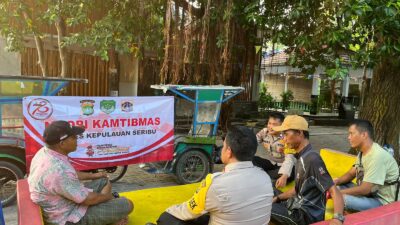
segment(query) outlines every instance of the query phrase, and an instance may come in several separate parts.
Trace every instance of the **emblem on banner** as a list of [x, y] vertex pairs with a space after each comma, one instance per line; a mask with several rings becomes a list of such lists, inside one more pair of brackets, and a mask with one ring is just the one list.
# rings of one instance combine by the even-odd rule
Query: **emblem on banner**
[[116, 106], [116, 102], [113, 100], [102, 100], [100, 103], [100, 107], [101, 111], [103, 111], [105, 113], [109, 114], [111, 113], [115, 110]]
[[121, 110], [125, 112], [129, 112], [133, 111], [133, 101], [131, 101], [125, 100], [127, 101], [122, 101], [121, 104]]
[[48, 118], [52, 115], [53, 111], [53, 109], [52, 105], [48, 100], [41, 98], [35, 98], [37, 99], [33, 99], [28, 105], [27, 111], [32, 118], [38, 120], [44, 120]]
[[82, 115], [84, 115], [88, 116], [93, 114], [94, 112], [94, 105], [95, 101], [93, 100], [82, 100], [80, 101], [81, 105], [81, 109]]
[[87, 147], [86, 154], [90, 157], [92, 157], [94, 155], [94, 151], [92, 145], [90, 145]]

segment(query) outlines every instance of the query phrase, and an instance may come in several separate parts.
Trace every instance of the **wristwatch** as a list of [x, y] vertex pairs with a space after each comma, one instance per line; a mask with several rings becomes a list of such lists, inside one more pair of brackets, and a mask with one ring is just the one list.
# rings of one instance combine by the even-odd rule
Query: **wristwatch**
[[342, 222], [343, 224], [345, 220], [345, 219], [344, 215], [339, 213], [335, 213], [333, 216], [333, 219], [336, 219]]

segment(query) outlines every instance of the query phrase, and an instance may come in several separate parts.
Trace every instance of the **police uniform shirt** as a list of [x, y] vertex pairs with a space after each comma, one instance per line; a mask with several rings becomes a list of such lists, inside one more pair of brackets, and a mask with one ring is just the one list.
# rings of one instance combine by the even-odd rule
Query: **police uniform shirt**
[[295, 185], [295, 189], [297, 194], [299, 206], [308, 216], [311, 222], [315, 222], [324, 220], [325, 212], [326, 200], [326, 196], [325, 194], [328, 189], [334, 185], [333, 181], [330, 175], [327, 170], [325, 165], [319, 154], [313, 151], [311, 145], [309, 144], [297, 156]]
[[270, 219], [273, 195], [273, 191], [271, 181], [268, 175], [260, 168], [253, 166], [252, 162], [247, 161], [228, 164], [225, 168], [225, 171], [208, 175], [203, 181], [192, 198], [186, 202], [181, 204], [172, 206], [165, 211], [177, 218], [185, 221], [194, 219], [206, 213], [210, 214], [209, 225], [267, 225]]

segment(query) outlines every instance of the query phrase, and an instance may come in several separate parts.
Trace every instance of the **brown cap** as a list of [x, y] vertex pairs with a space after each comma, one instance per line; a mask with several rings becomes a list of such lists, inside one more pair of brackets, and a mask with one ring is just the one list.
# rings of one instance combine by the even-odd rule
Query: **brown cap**
[[85, 128], [84, 127], [72, 126], [66, 121], [54, 121], [46, 127], [44, 131], [43, 138], [46, 143], [46, 144], [53, 145], [58, 143], [64, 140], [69, 137], [69, 136], [82, 134], [85, 130]]
[[278, 131], [295, 130], [299, 130], [308, 131], [308, 123], [303, 117], [296, 115], [288, 115], [284, 120], [281, 126], [274, 127], [272, 128], [274, 131]]

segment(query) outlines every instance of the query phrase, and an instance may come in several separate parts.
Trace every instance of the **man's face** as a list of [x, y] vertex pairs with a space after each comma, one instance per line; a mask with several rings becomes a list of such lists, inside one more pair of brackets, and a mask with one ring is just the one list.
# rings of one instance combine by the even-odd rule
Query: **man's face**
[[293, 130], [288, 130], [283, 132], [284, 136], [284, 140], [287, 145], [287, 147], [291, 149], [300, 150], [298, 148], [303, 140], [303, 138], [301, 135], [301, 133]]
[[279, 132], [272, 130], [273, 127], [276, 127], [281, 125], [282, 123], [283, 122], [279, 119], [275, 118], [270, 117], [272, 118], [269, 118], [267, 125], [268, 133], [272, 134], [270, 135], [275, 135], [279, 133]]
[[226, 137], [223, 143], [223, 147], [221, 151], [221, 161], [226, 165], [229, 161], [230, 157], [231, 159], [232, 152], [230, 148], [227, 144]]
[[60, 143], [61, 146], [64, 151], [64, 152], [68, 154], [68, 153], [73, 152], [76, 150], [77, 146], [77, 136], [75, 135], [71, 135]]
[[366, 132], [361, 132], [357, 129], [356, 125], [351, 125], [349, 128], [349, 130], [348, 139], [351, 147], [354, 148], [360, 148], [365, 140], [366, 140], [367, 136]]

